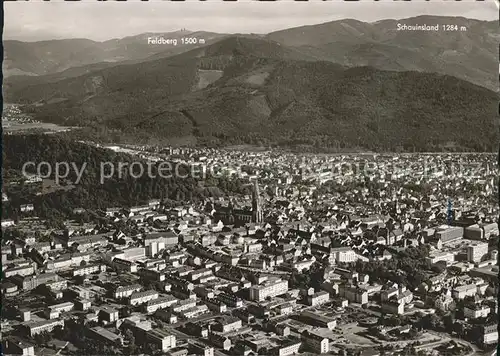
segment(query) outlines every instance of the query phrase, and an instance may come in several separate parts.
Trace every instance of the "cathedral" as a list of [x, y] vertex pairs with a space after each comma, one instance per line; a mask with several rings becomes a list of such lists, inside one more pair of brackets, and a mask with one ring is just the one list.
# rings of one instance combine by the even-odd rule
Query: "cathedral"
[[263, 222], [263, 213], [261, 205], [260, 197], [259, 186], [256, 180], [253, 185], [252, 194], [252, 202], [251, 209], [248, 207], [239, 208], [235, 208], [233, 203], [234, 202], [230, 201], [227, 207], [223, 206], [216, 208], [215, 218], [223, 221], [223, 223], [228, 224], [243, 225], [247, 223], [255, 223], [259, 224]]

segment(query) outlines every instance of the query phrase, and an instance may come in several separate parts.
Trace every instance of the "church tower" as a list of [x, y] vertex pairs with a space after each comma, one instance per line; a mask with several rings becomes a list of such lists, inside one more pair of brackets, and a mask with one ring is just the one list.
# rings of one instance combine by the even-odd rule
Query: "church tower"
[[228, 220], [229, 224], [234, 224], [235, 220], [234, 213], [234, 206], [233, 201], [231, 198], [228, 205]]
[[252, 222], [257, 223], [262, 223], [263, 219], [263, 213], [261, 209], [260, 203], [260, 199], [259, 186], [257, 180], [254, 183], [252, 194]]

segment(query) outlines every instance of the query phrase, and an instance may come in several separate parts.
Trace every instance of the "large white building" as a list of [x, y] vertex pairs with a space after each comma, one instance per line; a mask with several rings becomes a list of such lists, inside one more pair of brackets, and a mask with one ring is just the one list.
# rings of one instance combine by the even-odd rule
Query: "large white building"
[[177, 303], [178, 299], [172, 296], [165, 296], [167, 297], [163, 297], [156, 299], [148, 301], [144, 308], [147, 313], [153, 313], [157, 311], [159, 309], [163, 309]]
[[40, 333], [47, 331], [47, 332], [51, 332], [56, 326], [60, 326], [64, 328], [64, 320], [60, 319], [55, 319], [51, 320], [45, 320], [37, 322], [34, 322], [28, 325], [30, 336], [33, 336]]
[[291, 340], [286, 340], [282, 345], [278, 346], [277, 345], [277, 350], [276, 354], [279, 356], [287, 356], [291, 355], [296, 354], [299, 352], [300, 347], [302, 343], [300, 339], [289, 339]]
[[319, 335], [308, 331], [304, 331], [301, 335], [301, 338], [303, 342], [309, 349], [313, 351], [317, 354], [323, 354], [329, 352], [329, 339]]
[[158, 292], [151, 290], [147, 290], [149, 291], [138, 292], [134, 292], [130, 297], [129, 304], [132, 305], [137, 305], [141, 304], [146, 303], [153, 300], [158, 299], [159, 295]]
[[147, 256], [154, 256], [158, 254], [162, 250], [170, 246], [175, 246], [178, 242], [178, 237], [175, 233], [171, 232], [164, 232], [160, 233], [153, 233], [149, 234], [144, 237], [144, 243], [146, 250]]
[[443, 244], [458, 240], [463, 238], [464, 232], [464, 228], [458, 226], [454, 226], [442, 225], [437, 228], [435, 233], [435, 237], [443, 243]]
[[463, 299], [468, 296], [475, 296], [477, 293], [477, 286], [474, 284], [467, 284], [469, 285], [456, 286], [452, 291], [452, 296], [457, 299]]
[[83, 276], [95, 273], [104, 272], [106, 271], [106, 265], [92, 264], [94, 265], [88, 265], [74, 269], [73, 270], [73, 276]]
[[175, 335], [170, 334], [165, 331], [161, 330], [149, 330], [146, 335], [147, 342], [157, 345], [159, 349], [163, 352], [176, 347], [176, 339]]
[[357, 256], [353, 249], [349, 247], [341, 247], [337, 248], [332, 248], [330, 251], [331, 255], [337, 264], [338, 263], [345, 263], [354, 262], [357, 260]]
[[325, 291], [320, 291], [312, 295], [308, 296], [308, 304], [312, 306], [315, 306], [323, 304], [328, 302], [330, 299], [329, 293]]
[[275, 297], [284, 294], [288, 292], [288, 281], [286, 280], [276, 279], [278, 280], [268, 281], [261, 285], [255, 285], [250, 287], [250, 300], [258, 301], [262, 301], [269, 297]]
[[453, 252], [441, 252], [433, 254], [432, 254], [426, 259], [432, 264], [434, 264], [441, 261], [445, 262], [448, 264], [453, 263], [455, 259], [455, 256]]
[[473, 244], [467, 247], [467, 257], [468, 261], [473, 262], [473, 263], [480, 262], [482, 258], [488, 254], [488, 243], [478, 242], [474, 242]]
[[20, 266], [12, 268], [5, 269], [4, 272], [4, 277], [7, 278], [11, 277], [15, 275], [26, 276], [32, 275], [35, 273], [36, 269], [36, 264], [32, 263], [34, 264], [29, 264], [24, 266]]

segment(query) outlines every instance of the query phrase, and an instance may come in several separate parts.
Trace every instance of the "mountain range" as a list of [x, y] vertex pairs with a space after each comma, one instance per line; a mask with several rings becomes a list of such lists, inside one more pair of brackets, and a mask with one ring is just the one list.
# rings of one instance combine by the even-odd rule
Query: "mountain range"
[[[223, 145], [237, 143], [296, 145], [342, 149], [355, 147], [376, 150], [492, 150], [498, 141], [498, 125], [492, 114], [496, 112], [498, 83], [496, 78], [498, 31], [496, 23], [459, 18], [421, 16], [404, 20], [386, 20], [373, 23], [345, 20], [284, 30], [264, 35], [233, 35], [186, 31], [167, 34], [148, 34], [103, 42], [72, 40], [27, 43], [5, 41], [7, 73], [28, 73], [32, 75], [8, 76], [4, 81], [5, 101], [26, 104], [26, 108], [39, 120], [86, 127], [77, 134], [112, 140]], [[204, 37], [205, 44], [163, 47], [147, 45], [147, 36], [179, 37]], [[435, 25], [452, 23], [458, 26], [456, 31], [397, 31], [398, 23]]]

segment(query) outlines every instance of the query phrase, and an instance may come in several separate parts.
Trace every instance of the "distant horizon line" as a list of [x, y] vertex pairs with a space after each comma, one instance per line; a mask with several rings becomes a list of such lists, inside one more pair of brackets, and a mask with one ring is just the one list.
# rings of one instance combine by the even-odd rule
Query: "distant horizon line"
[[306, 27], [316, 26], [331, 23], [345, 21], [355, 21], [367, 24], [374, 24], [386, 21], [397, 21], [413, 19], [421, 17], [451, 18], [471, 20], [473, 21], [489, 23], [490, 22], [497, 22], [497, 20], [483, 20], [475, 18], [460, 16], [436, 15], [428, 15], [424, 14], [410, 17], [396, 18], [390, 18], [372, 21], [363, 21], [352, 18], [347, 18], [299, 26], [287, 27], [264, 33], [246, 32], [217, 32], [198, 29], [199, 30], [182, 29], [163, 31], [151, 31], [138, 33], [121, 37], [114, 37], [104, 40], [96, 40], [84, 37], [64, 38], [52, 38], [33, 40], [34, 41], [15, 39], [17, 38], [11, 38], [4, 33], [4, 41], [14, 41], [26, 43], [37, 43], [55, 41], [82, 40], [86, 40], [98, 43], [102, 43], [130, 38], [148, 34], [170, 34], [180, 32], [192, 33], [201, 32], [205, 32], [220, 35], [250, 35], [265, 36], [275, 32], [277, 32]]

